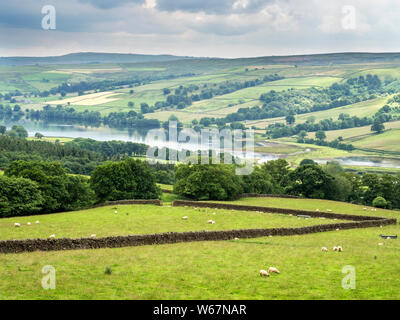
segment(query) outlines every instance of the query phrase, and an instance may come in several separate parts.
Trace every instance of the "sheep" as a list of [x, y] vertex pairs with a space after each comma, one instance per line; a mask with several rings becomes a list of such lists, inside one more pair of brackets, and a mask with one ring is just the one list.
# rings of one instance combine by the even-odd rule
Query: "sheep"
[[55, 235], [53, 234], [49, 236], [49, 239], [55, 239]]
[[338, 252], [342, 252], [343, 250], [341, 246], [338, 246], [337, 249]]
[[332, 212], [332, 210], [331, 209], [327, 209], [327, 212]]
[[181, 218], [184, 220], [188, 220], [188, 218], [189, 217], [185, 216]]
[[260, 276], [263, 277], [261, 276], [269, 277], [270, 276], [268, 272], [265, 270], [260, 270]]
[[14, 223], [14, 227], [20, 227], [22, 225], [19, 223]]
[[239, 240], [239, 238], [235, 237], [234, 239], [235, 241]]
[[27, 222], [27, 225], [30, 226], [31, 224], [31, 222]]
[[34, 222], [37, 224], [38, 224], [41, 222], [39, 221]]
[[320, 211], [317, 207], [316, 211], [319, 212]]
[[268, 269], [268, 273], [275, 273], [280, 274], [279, 270], [275, 267], [271, 267]]
[[92, 238], [96, 238], [96, 234], [91, 234], [90, 238], [91, 237]]
[[114, 213], [117, 214], [118, 212], [116, 209]]
[[326, 247], [322, 247], [321, 251], [324, 252], [328, 252], [328, 249]]
[[382, 243], [378, 243], [379, 246], [382, 246], [384, 244]]
[[338, 249], [335, 245], [335, 247], [333, 247], [333, 251], [338, 251]]
[[211, 220], [208, 220], [207, 223], [210, 224], [215, 224], [215, 221]]
[[366, 209], [368, 208], [363, 208], [364, 211], [368, 210]]
[[341, 229], [337, 228], [336, 231], [339, 231]]

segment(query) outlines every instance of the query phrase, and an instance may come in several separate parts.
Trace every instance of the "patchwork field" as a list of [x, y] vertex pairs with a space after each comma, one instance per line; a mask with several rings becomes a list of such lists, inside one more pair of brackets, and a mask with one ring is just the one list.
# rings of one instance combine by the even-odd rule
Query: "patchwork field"
[[[400, 299], [400, 280], [397, 275], [400, 271], [397, 261], [400, 248], [399, 240], [382, 240], [378, 234], [398, 234], [399, 224], [380, 228], [355, 229], [297, 236], [186, 243], [107, 249], [27, 253], [1, 255], [0, 278], [0, 299], [234, 299]], [[112, 208], [97, 208], [94, 212], [86, 211], [40, 216], [40, 226], [22, 226], [17, 230], [20, 234], [11, 235], [6, 229], [15, 232], [15, 228], [9, 225], [13, 220], [26, 221], [34, 218], [1, 219], [1, 237], [18, 237], [23, 234], [34, 236], [47, 235], [49, 226], [59, 234], [80, 235], [96, 232], [98, 236], [106, 230], [120, 233], [136, 230], [142, 233], [150, 230], [157, 231], [161, 229], [160, 225], [177, 230], [188, 228], [182, 225], [200, 217], [199, 224], [194, 221], [192, 227], [205, 229], [208, 225], [202, 223], [210, 214], [190, 208], [162, 207], [148, 206], [146, 217], [140, 213], [143, 206], [119, 206], [117, 217]], [[330, 209], [336, 212], [398, 217], [400, 212], [385, 210], [364, 212], [360, 206], [331, 201], [269, 198], [250, 198], [238, 200], [233, 203], [305, 209]], [[218, 213], [211, 217], [218, 222], [214, 225], [220, 229], [223, 222], [228, 227], [250, 223], [260, 224], [265, 219], [270, 224], [275, 219], [281, 223], [310, 223], [313, 219], [305, 220], [287, 216], [263, 214], [262, 220], [251, 213], [214, 210]], [[41, 270], [46, 264], [56, 268], [56, 290], [43, 290], [40, 283], [43, 276]], [[346, 274], [342, 273], [342, 268], [349, 265], [355, 268], [356, 286], [355, 290], [343, 290], [342, 281]], [[261, 278], [258, 272], [270, 266], [276, 266], [282, 274]], [[332, 252], [332, 246], [343, 246], [343, 252]], [[182, 213], [189, 215], [189, 220], [181, 221]], [[321, 253], [321, 246], [326, 246], [330, 251]], [[371, 270], [379, 270], [378, 278]], [[35, 228], [45, 228], [41, 231], [36, 234]], [[325, 221], [318, 218], [318, 223]]]

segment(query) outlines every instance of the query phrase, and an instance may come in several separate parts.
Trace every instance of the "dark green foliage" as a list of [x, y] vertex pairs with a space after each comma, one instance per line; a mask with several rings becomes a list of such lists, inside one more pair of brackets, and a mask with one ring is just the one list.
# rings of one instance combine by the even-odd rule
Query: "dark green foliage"
[[385, 199], [385, 198], [378, 196], [380, 197], [376, 197], [373, 201], [372, 204], [374, 207], [381, 208], [386, 208], [387, 204], [386, 200]]
[[175, 174], [176, 182], [174, 186], [174, 192], [184, 197], [199, 200], [227, 200], [234, 199], [235, 197], [243, 192], [242, 181], [240, 177], [235, 174], [234, 166], [219, 164], [196, 164], [194, 165], [178, 165]]
[[109, 162], [96, 168], [91, 175], [90, 183], [97, 196], [98, 201], [134, 199], [154, 199], [159, 198], [161, 191], [156, 185], [154, 176], [148, 164], [139, 160], [135, 160], [131, 158], [128, 158], [120, 162]]
[[332, 199], [334, 190], [333, 189], [333, 182], [334, 178], [323, 171], [321, 167], [317, 165], [307, 164], [299, 167], [289, 173], [289, 178], [290, 184], [286, 191], [290, 194], [307, 197], [309, 198]]
[[44, 201], [40, 190], [38, 184], [28, 179], [20, 178], [12, 178], [0, 175], [0, 217], [6, 217], [33, 214], [40, 211]]
[[36, 182], [44, 200], [40, 211], [46, 213], [76, 209], [90, 206], [93, 202], [93, 192], [89, 189], [87, 179], [67, 175], [65, 169], [64, 170], [59, 162], [28, 161], [18, 160], [11, 163], [4, 174], [9, 177], [21, 177]]

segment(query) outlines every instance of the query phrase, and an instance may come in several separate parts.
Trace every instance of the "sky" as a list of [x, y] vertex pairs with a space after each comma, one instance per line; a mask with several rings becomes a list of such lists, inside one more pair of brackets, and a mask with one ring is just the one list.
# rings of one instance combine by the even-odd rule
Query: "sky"
[[[178, 0], [18, 0], [12, 1], [0, 0], [0, 56], [48, 56], [79, 52], [103, 52], [157, 54], [171, 54], [184, 56], [221, 57], [229, 58], [338, 52], [400, 52], [400, 29], [397, 24], [400, 19], [400, 0]], [[47, 10], [48, 6], [54, 8], [54, 16]]]

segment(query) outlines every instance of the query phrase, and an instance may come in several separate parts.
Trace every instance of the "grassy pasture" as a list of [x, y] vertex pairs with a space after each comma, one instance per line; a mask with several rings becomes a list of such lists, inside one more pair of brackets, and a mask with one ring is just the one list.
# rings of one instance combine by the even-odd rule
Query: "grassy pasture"
[[[382, 240], [378, 234], [395, 234], [399, 232], [399, 224], [380, 228], [344, 230], [290, 237], [270, 237], [224, 241], [198, 242], [108, 249], [26, 253], [1, 255], [0, 276], [0, 299], [259, 299], [263, 300], [286, 299], [400, 299], [400, 285], [398, 260], [400, 247], [398, 240]], [[398, 217], [399, 212], [381, 210], [365, 213], [360, 206], [321, 200], [309, 200], [266, 198], [247, 198], [233, 203], [305, 209], [331, 209], [338, 212], [359, 214], [380, 215]], [[56, 267], [56, 290], [43, 290], [41, 286], [42, 268], [47, 264]], [[352, 290], [342, 289], [342, 268], [347, 265], [354, 266], [356, 273], [356, 288]], [[281, 271], [281, 275], [273, 275], [269, 278], [261, 278], [258, 272], [273, 265]], [[344, 252], [332, 252], [332, 246], [342, 245]], [[152, 219], [152, 210], [147, 210], [148, 222]], [[287, 216], [287, 219], [303, 222], [308, 221]], [[322, 253], [321, 246], [326, 246], [330, 252]], [[161, 213], [155, 217], [159, 221], [165, 219]], [[195, 209], [183, 208], [169, 208], [173, 210], [181, 209], [189, 211]], [[112, 269], [111, 274], [104, 274], [107, 267]], [[174, 225], [180, 224], [182, 220], [174, 219]], [[264, 219], [270, 220], [270, 215], [263, 215]], [[239, 216], [251, 214], [236, 212]], [[83, 229], [80, 222], [76, 229]], [[65, 214], [53, 214], [55, 218]], [[218, 211], [215, 220], [221, 215]], [[28, 229], [23, 225], [20, 230]], [[97, 228], [101, 223], [97, 220]], [[378, 274], [372, 270], [380, 270]], [[325, 220], [318, 219], [319, 223]]]
[[[329, 223], [329, 220], [313, 219], [304, 220], [285, 215], [225, 210], [204, 209], [163, 207], [148, 205], [123, 205], [112, 207], [105, 207], [80, 211], [36, 216], [6, 218], [0, 220], [0, 239], [48, 238], [53, 233], [59, 238], [69, 237], [73, 238], [82, 237], [88, 237], [92, 234], [102, 237], [116, 235], [144, 234], [168, 232], [181, 232], [185, 231], [247, 229], [256, 228], [272, 228], [282, 226], [293, 227]], [[211, 225], [206, 222], [210, 219], [215, 220], [217, 224]], [[22, 226], [18, 229], [12, 225], [18, 221]], [[188, 216], [189, 220], [182, 220], [182, 216]], [[32, 226], [27, 226], [26, 222], [31, 222]], [[34, 224], [36, 220], [40, 221], [39, 225]], [[117, 210], [117, 215], [113, 212]]]
[[359, 140], [354, 141], [353, 144], [355, 147], [373, 149], [385, 151], [393, 151], [397, 152], [400, 151], [400, 129], [392, 129], [384, 132], [380, 134], [371, 134], [366, 137]]

